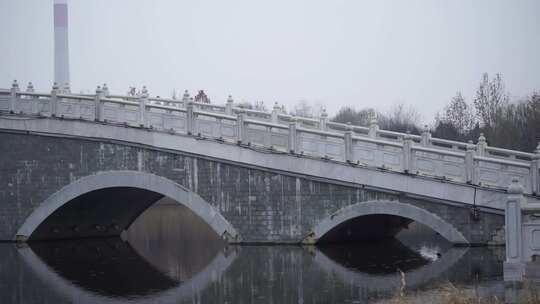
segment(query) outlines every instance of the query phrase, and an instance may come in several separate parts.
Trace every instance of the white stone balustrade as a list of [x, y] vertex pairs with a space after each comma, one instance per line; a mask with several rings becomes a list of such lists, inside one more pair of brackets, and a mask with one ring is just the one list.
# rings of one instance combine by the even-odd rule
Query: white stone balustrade
[[184, 92], [181, 100], [151, 97], [145, 86], [138, 96], [112, 95], [105, 83], [92, 95], [73, 94], [61, 91], [56, 83], [50, 93], [36, 93], [31, 82], [25, 92], [20, 91], [18, 83], [14, 81], [10, 90], [0, 89], [0, 112], [11, 115], [26, 115], [78, 119], [150, 129], [198, 136], [265, 148], [285, 153], [291, 153], [330, 160], [430, 177], [460, 183], [503, 189], [515, 178], [522, 185], [526, 194], [540, 194], [539, 168], [540, 164], [540, 144], [535, 154], [498, 148], [489, 146], [482, 133], [476, 144], [433, 138], [426, 126], [420, 136], [380, 129], [376, 119], [372, 119], [368, 127], [339, 123], [328, 121], [328, 114], [323, 110], [319, 118], [294, 117], [284, 114], [276, 103], [270, 113], [235, 107], [234, 101], [230, 95], [224, 106], [194, 102], [188, 91]]
[[[506, 260], [504, 264], [504, 275], [505, 281], [522, 281], [531, 271], [537, 269], [537, 267], [529, 267], [530, 263], [537, 260], [540, 255], [540, 203], [528, 203], [524, 193], [524, 189], [516, 177], [512, 182], [508, 189], [508, 197], [505, 208], [505, 231], [506, 253]], [[528, 275], [538, 278], [538, 273]]]

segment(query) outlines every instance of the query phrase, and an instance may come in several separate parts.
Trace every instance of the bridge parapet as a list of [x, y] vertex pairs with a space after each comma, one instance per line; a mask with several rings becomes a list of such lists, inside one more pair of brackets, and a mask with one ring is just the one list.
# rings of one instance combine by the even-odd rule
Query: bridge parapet
[[538, 265], [538, 258], [540, 255], [540, 203], [528, 203], [523, 194], [524, 190], [517, 179], [514, 179], [508, 190], [509, 194], [505, 209], [505, 231], [506, 253], [506, 260], [504, 266], [504, 275], [506, 281], [521, 281], [526, 277], [530, 277], [536, 279], [540, 277]]
[[476, 144], [433, 138], [426, 128], [420, 136], [380, 129], [376, 120], [372, 120], [369, 127], [338, 123], [329, 121], [325, 112], [317, 119], [291, 116], [281, 113], [279, 107], [274, 106], [271, 113], [236, 107], [231, 96], [224, 105], [219, 105], [195, 102], [186, 91], [182, 99], [168, 99], [149, 96], [147, 91], [138, 96], [111, 95], [106, 85], [97, 89], [95, 94], [85, 95], [61, 91], [55, 85], [50, 93], [37, 93], [31, 83], [24, 93], [15, 81], [10, 90], [0, 89], [0, 112], [9, 113], [13, 115], [47, 117], [92, 121], [97, 123], [119, 125], [208, 138], [266, 149], [279, 153], [290, 153], [294, 155], [348, 163], [352, 166], [370, 167], [430, 177], [438, 179], [490, 188], [505, 189], [512, 179], [517, 179], [527, 194], [540, 194], [539, 168], [540, 164], [540, 143], [536, 153], [530, 153], [490, 147], [482, 134]]

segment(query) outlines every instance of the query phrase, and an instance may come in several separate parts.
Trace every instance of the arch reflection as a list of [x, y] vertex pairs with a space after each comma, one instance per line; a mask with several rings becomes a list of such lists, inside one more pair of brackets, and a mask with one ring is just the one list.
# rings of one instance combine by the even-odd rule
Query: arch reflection
[[399, 289], [402, 283], [402, 277], [398, 270], [404, 271], [405, 276], [406, 288], [414, 289], [426, 284], [440, 277], [459, 262], [468, 249], [453, 247], [441, 253], [435, 259], [428, 254], [412, 249], [396, 239], [385, 242], [352, 246], [346, 246], [320, 247], [314, 250], [314, 262], [326, 272], [334, 274], [343, 281], [367, 291], [379, 293], [393, 292]]
[[[234, 250], [221, 251], [199, 272], [184, 281], [180, 281], [161, 271], [134, 250], [130, 245], [119, 238], [108, 239], [34, 243], [30, 246], [19, 248], [18, 252], [24, 262], [41, 281], [46, 283], [49, 287], [69, 301], [75, 303], [125, 303], [127, 299], [131, 303], [146, 303], [150, 302], [169, 303], [175, 303], [182, 299], [191, 297], [195, 294], [203, 290], [212, 282], [220, 278], [236, 257], [238, 253]], [[190, 263], [186, 259], [184, 263]]]
[[29, 247], [17, 249], [24, 261], [40, 279], [69, 301], [79, 303], [132, 303], [143, 302], [176, 303], [182, 299], [192, 297], [220, 278], [237, 256], [237, 249], [228, 249], [212, 228], [187, 208], [179, 205], [171, 199], [164, 198], [143, 213], [120, 238], [94, 239], [29, 243]]

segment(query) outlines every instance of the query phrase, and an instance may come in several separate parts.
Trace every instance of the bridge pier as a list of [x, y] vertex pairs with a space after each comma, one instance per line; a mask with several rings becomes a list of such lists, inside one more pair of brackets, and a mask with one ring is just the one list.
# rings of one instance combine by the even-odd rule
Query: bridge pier
[[504, 264], [504, 277], [505, 281], [523, 281], [526, 277], [540, 279], [540, 268], [535, 265], [540, 254], [540, 203], [528, 203], [524, 195], [524, 189], [520, 184], [518, 179], [513, 179], [512, 183], [508, 189], [508, 198], [505, 211], [505, 222], [506, 260]]

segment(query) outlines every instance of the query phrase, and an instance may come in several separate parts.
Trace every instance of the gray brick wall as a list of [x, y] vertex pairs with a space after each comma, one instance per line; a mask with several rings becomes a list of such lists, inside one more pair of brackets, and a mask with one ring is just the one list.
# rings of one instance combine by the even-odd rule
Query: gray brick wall
[[[77, 179], [97, 172], [115, 170], [132, 170], [150, 173], [165, 177], [192, 190], [217, 209], [237, 230], [245, 242], [300, 242], [319, 221], [345, 206], [358, 202], [381, 199], [399, 199], [395, 195], [357, 187], [345, 186], [330, 181], [324, 182], [268, 170], [255, 169], [180, 153], [150, 149], [140, 146], [79, 139], [21, 134], [0, 133], [0, 174], [0, 240], [12, 240], [18, 228], [37, 206], [53, 193]], [[478, 222], [470, 220], [469, 209], [420, 200], [404, 199], [400, 200], [424, 208], [451, 223], [472, 243], [488, 243], [496, 231], [504, 225], [504, 216], [483, 213]]]

